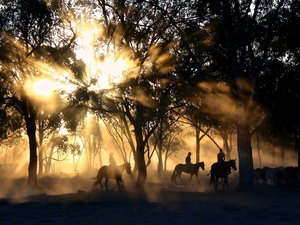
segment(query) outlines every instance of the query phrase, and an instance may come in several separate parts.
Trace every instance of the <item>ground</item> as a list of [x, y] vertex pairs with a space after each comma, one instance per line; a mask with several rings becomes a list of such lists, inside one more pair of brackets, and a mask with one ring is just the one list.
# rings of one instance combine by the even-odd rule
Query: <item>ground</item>
[[220, 187], [216, 192], [209, 184], [209, 179], [204, 171], [200, 171], [200, 185], [194, 179], [190, 185], [188, 182], [189, 176], [185, 174], [181, 175], [185, 183], [176, 185], [170, 182], [170, 173], [166, 173], [162, 180], [155, 179], [155, 174], [150, 174], [144, 191], [134, 189], [134, 182], [124, 172], [125, 188], [121, 192], [116, 188], [113, 180], [109, 181], [109, 191], [101, 190], [100, 186], [94, 189], [91, 188], [94, 181], [85, 175], [80, 175], [71, 177], [48, 176], [38, 179], [39, 190], [27, 190], [26, 185], [26, 178], [12, 179], [0, 179], [1, 191], [0, 196], [0, 225], [10, 224], [114, 224], [224, 224], [300, 224], [299, 206], [300, 198], [300, 189], [296, 187], [268, 187], [259, 186], [251, 191], [237, 191], [237, 174], [232, 174], [229, 180], [229, 189], [223, 191]]

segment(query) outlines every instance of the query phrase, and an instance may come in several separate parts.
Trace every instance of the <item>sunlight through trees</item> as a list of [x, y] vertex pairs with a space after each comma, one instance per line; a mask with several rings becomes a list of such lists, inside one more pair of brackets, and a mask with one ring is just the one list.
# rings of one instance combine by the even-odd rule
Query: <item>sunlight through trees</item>
[[[37, 170], [40, 175], [54, 171], [53, 162], [70, 162], [73, 172], [78, 170], [83, 161], [81, 169], [92, 171], [107, 163], [108, 152], [117, 152], [118, 164], [132, 162], [137, 187], [142, 188], [146, 185], [148, 168], [155, 168], [159, 178], [163, 171], [180, 161], [187, 151], [195, 151], [195, 162], [199, 162], [200, 156], [213, 163], [216, 158], [209, 157], [223, 148], [229, 160], [233, 154], [237, 158], [240, 189], [252, 189], [254, 182], [254, 168], [257, 164], [253, 148], [257, 148], [260, 164], [262, 160], [259, 149], [271, 142], [275, 161], [275, 151], [280, 151], [281, 162], [284, 162], [284, 152], [290, 151], [299, 152], [300, 127], [298, 102], [299, 66], [299, 32], [296, 28], [299, 21], [299, 2], [282, 0], [274, 1], [188, 1], [176, 0], [158, 1], [154, 0], [140, 1], [133, 0], [101, 1], [48, 1], [40, 0], [26, 1], [0, 1], [0, 114], [0, 145], [11, 138], [28, 138], [29, 159], [28, 166], [28, 186], [37, 188]], [[5, 160], [6, 164], [8, 151], [4, 150]], [[293, 104], [288, 103], [287, 99], [293, 99]], [[265, 147], [267, 154], [271, 151]]]

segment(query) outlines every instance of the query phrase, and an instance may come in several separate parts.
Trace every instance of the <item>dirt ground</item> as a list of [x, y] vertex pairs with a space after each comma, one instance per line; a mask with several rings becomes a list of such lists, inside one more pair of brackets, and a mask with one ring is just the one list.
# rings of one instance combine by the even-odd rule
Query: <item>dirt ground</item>
[[150, 174], [144, 191], [134, 189], [134, 181], [124, 172], [125, 189], [118, 191], [113, 180], [109, 181], [109, 191], [101, 190], [100, 186], [92, 190], [93, 181], [88, 175], [70, 176], [49, 176], [38, 179], [39, 190], [27, 190], [26, 185], [27, 178], [12, 179], [0, 178], [0, 225], [15, 224], [136, 224], [220, 224], [224, 225], [229, 224], [300, 224], [299, 204], [300, 200], [300, 187], [269, 187], [257, 186], [253, 191], [237, 191], [237, 173], [229, 176], [229, 188], [223, 191], [220, 186], [216, 192], [209, 184], [209, 178], [203, 170], [199, 177], [200, 185], [193, 179], [191, 183], [187, 182], [190, 176], [182, 174], [183, 184], [178, 181], [176, 185], [170, 181], [171, 173], [165, 173], [162, 180], [156, 179], [155, 173]]

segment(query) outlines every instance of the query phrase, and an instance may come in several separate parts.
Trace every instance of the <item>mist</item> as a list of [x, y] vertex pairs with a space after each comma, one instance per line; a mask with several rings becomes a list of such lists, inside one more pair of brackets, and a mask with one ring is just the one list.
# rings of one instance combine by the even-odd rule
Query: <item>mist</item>
[[[26, 197], [36, 194], [59, 195], [63, 194], [76, 193], [80, 190], [91, 192], [101, 190], [99, 185], [93, 189], [92, 187], [95, 180], [91, 179], [95, 177], [101, 166], [109, 164], [109, 153], [113, 152], [118, 165], [124, 163], [124, 159], [107, 133], [103, 134], [104, 140], [102, 148], [100, 152], [102, 165], [100, 162], [100, 157], [95, 157], [94, 163], [91, 168], [87, 162], [86, 154], [83, 153], [78, 163], [77, 170], [75, 171], [71, 155], [67, 157], [65, 161], [53, 161], [51, 169], [49, 173], [38, 176], [38, 190], [27, 189], [28, 158], [29, 150], [19, 146], [14, 146], [10, 149], [2, 149], [0, 157], [1, 172], [0, 179], [1, 187], [0, 194], [0, 198], [8, 198], [20, 201], [26, 201]], [[157, 174], [158, 160], [156, 153], [151, 157], [151, 162], [147, 168], [147, 180], [145, 190], [149, 201], [160, 201], [162, 190], [166, 189], [178, 192], [211, 192], [214, 186], [209, 186], [209, 176], [207, 176], [213, 163], [217, 161], [217, 154], [220, 150], [207, 138], [203, 138], [200, 147], [200, 161], [205, 162], [205, 170], [199, 169], [199, 183], [197, 183], [196, 177], [193, 177], [190, 184], [189, 181], [190, 175], [183, 173], [181, 176], [183, 183], [177, 177], [177, 184], [171, 183], [171, 175], [176, 165], [180, 163], [185, 163], [185, 158], [188, 152], [192, 153], [192, 163], [196, 163], [195, 143], [191, 135], [184, 141], [188, 144], [182, 150], [178, 151], [170, 156], [167, 161], [167, 167], [163, 171], [160, 179]], [[261, 168], [265, 166], [273, 168], [281, 166], [297, 166], [297, 153], [287, 149], [284, 152], [284, 159], [282, 156], [281, 148], [272, 149], [272, 144], [266, 142], [260, 150], [260, 159], [257, 149], [253, 148], [253, 160], [254, 168]], [[127, 191], [132, 192], [136, 191], [135, 187], [137, 174], [136, 171], [129, 175], [124, 171], [122, 175], [125, 183], [125, 187]], [[236, 188], [238, 184], [238, 170], [232, 172], [229, 176], [229, 188], [232, 189]], [[237, 168], [239, 164], [237, 149], [233, 148], [229, 158], [237, 160]], [[115, 180], [109, 180], [108, 185], [109, 189], [117, 191]], [[133, 156], [127, 153], [132, 170], [135, 166]], [[216, 136], [215, 140], [220, 147], [223, 143], [222, 139]], [[144, 155], [147, 163], [147, 154]], [[227, 156], [226, 160], [230, 160]]]

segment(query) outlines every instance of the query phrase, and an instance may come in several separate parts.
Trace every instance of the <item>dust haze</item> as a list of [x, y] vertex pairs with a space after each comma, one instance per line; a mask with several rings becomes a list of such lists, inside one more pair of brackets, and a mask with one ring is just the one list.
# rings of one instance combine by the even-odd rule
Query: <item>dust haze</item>
[[[28, 196], [39, 194], [56, 195], [77, 193], [79, 189], [89, 193], [101, 190], [100, 186], [92, 188], [94, 182], [93, 178], [96, 176], [100, 166], [100, 161], [95, 160], [93, 167], [87, 167], [87, 160], [85, 154], [82, 155], [75, 172], [71, 157], [63, 161], [54, 161], [50, 172], [42, 176], [38, 176], [38, 190], [30, 190], [26, 188], [27, 182], [27, 173], [29, 153], [28, 149], [19, 146], [15, 146], [10, 149], [2, 149], [0, 157], [1, 172], [0, 177], [0, 183], [1, 187], [0, 194], [0, 198], [14, 199], [16, 201], [25, 201]], [[209, 192], [213, 191], [213, 186], [209, 186], [209, 176], [207, 176], [213, 163], [217, 161], [218, 148], [212, 144], [210, 140], [205, 138], [201, 141], [200, 156], [200, 161], [205, 162], [205, 170], [199, 169], [199, 183], [197, 183], [196, 177], [193, 177], [191, 183], [189, 183], [190, 174], [181, 174], [182, 182], [177, 178], [177, 184], [171, 183], [171, 175], [175, 166], [179, 163], [185, 163], [185, 158], [188, 152], [192, 152], [192, 163], [196, 163], [195, 144], [192, 137], [186, 140], [187, 146], [183, 149], [178, 151], [169, 157], [167, 161], [167, 167], [159, 179], [157, 173], [157, 158], [154, 153], [150, 164], [147, 168], [147, 180], [145, 190], [149, 201], [154, 202], [160, 201], [162, 190], [167, 190], [179, 192]], [[266, 166], [272, 167], [285, 166], [297, 166], [297, 154], [291, 150], [286, 150], [283, 157], [280, 149], [272, 149], [270, 144], [265, 144], [266, 149], [259, 149], [260, 159], [257, 149], [253, 148], [253, 158], [254, 168]], [[100, 154], [102, 165], [108, 165], [108, 154], [113, 151], [118, 165], [125, 163], [122, 156], [116, 149], [108, 137], [105, 137], [107, 142]], [[122, 175], [125, 183], [125, 190], [129, 192], [136, 192], [135, 185], [137, 175], [136, 171], [129, 175], [124, 171]], [[238, 170], [232, 172], [229, 178], [229, 189], [235, 189], [238, 184]], [[111, 191], [118, 191], [115, 180], [109, 180], [108, 187]], [[237, 159], [237, 168], [239, 164], [237, 150], [233, 149], [230, 155], [230, 159]], [[131, 155], [129, 160], [133, 171], [134, 165], [134, 161]], [[222, 139], [215, 138], [220, 147], [222, 145]], [[145, 153], [146, 163], [148, 157]], [[101, 183], [104, 184], [104, 179]], [[221, 189], [221, 184], [218, 188]]]

